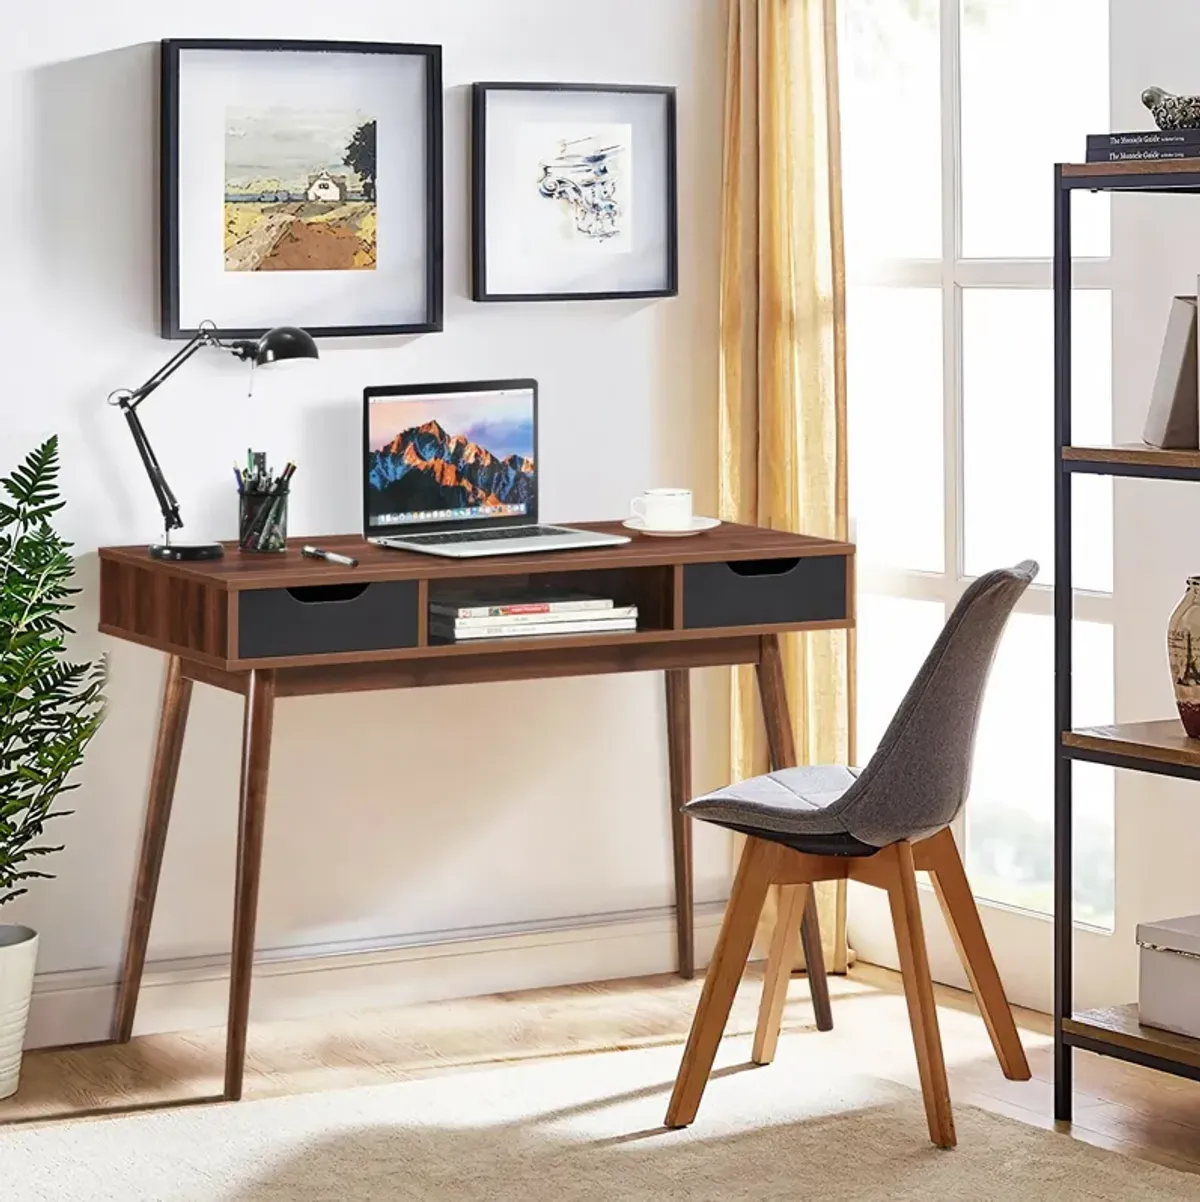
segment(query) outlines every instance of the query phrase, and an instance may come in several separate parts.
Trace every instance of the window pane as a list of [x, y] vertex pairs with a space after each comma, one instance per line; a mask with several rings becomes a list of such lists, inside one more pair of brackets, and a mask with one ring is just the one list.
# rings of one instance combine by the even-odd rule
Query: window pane
[[858, 683], [857, 694], [857, 762], [864, 765], [875, 750], [881, 737], [944, 623], [944, 609], [941, 603], [859, 593], [857, 620], [858, 641], [857, 646]]
[[[1048, 291], [968, 289], [963, 294], [963, 416], [964, 562], [967, 575], [975, 574], [1031, 556], [1040, 562], [1039, 584], [1053, 582], [1053, 351], [1052, 296]], [[1111, 321], [1109, 292], [1096, 290], [1076, 291], [1073, 310], [1073, 441], [1106, 444], [1111, 440]], [[1074, 483], [1074, 583], [1077, 588], [1108, 592], [1112, 589], [1112, 494], [1110, 478], [1081, 476]]]
[[[963, 252], [966, 257], [1043, 257], [1052, 254], [1052, 165], [1059, 161], [1080, 161], [1085, 157], [1086, 135], [1110, 129], [1108, 90], [1108, 0], [961, 0], [961, 58]], [[1108, 196], [1075, 195], [1072, 227], [1074, 255], [1105, 256], [1109, 253]]]
[[[1017, 613], [1012, 618], [994, 666], [979, 728], [974, 775], [967, 811], [967, 866], [976, 896], [1043, 913], [1053, 910], [1053, 621], [1048, 617]], [[1078, 921], [1111, 928], [1113, 921], [1114, 881], [1113, 771], [1099, 765], [1074, 766], [1075, 828], [1075, 916]], [[1074, 625], [1074, 712], [1078, 725], [1107, 724], [1113, 718], [1113, 642], [1111, 626], [1077, 621]]]
[[940, 71], [938, 0], [843, 0], [840, 53], [843, 178], [847, 257], [851, 261], [875, 261], [888, 258], [936, 258], [941, 256]]
[[941, 292], [935, 289], [853, 288], [848, 296], [848, 457], [850, 465], [850, 510], [855, 519], [857, 547], [864, 563], [940, 572], [943, 568], [943, 448]]

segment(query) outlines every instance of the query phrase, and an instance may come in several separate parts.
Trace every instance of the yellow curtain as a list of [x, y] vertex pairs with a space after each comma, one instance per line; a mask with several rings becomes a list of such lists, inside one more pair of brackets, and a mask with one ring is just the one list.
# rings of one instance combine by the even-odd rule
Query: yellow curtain
[[[835, 0], [729, 0], [725, 117], [721, 283], [720, 504], [723, 518], [827, 537], [847, 537], [845, 414], [845, 291], [840, 184]], [[847, 763], [851, 754], [850, 641], [843, 631], [785, 637], [783, 655], [798, 754], [807, 763]], [[733, 681], [731, 761], [735, 780], [767, 771], [766, 748], [752, 668], [739, 668]], [[818, 889], [818, 903], [828, 968], [845, 970], [844, 883]], [[769, 934], [776, 908], [773, 897], [765, 908], [762, 931]]]

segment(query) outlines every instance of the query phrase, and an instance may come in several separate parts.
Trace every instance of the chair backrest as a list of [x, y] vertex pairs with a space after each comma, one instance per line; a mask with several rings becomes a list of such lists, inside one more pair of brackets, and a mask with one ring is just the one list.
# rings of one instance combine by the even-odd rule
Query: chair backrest
[[858, 839], [876, 846], [927, 836], [951, 823], [965, 802], [969, 785], [977, 725], [990, 668], [1010, 613], [1037, 573], [1038, 564], [1026, 560], [1012, 568], [993, 571], [978, 578], [968, 587], [932, 648], [882, 738], [877, 750], [838, 805], [839, 816]]

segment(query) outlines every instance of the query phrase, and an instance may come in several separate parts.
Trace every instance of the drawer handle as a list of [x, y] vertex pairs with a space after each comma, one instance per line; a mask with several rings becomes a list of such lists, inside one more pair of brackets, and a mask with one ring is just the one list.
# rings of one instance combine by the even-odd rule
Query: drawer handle
[[745, 577], [768, 576], [784, 575], [793, 570], [800, 561], [799, 557], [794, 558], [729, 561], [725, 566], [735, 574]]
[[351, 601], [362, 595], [369, 586], [369, 582], [352, 582], [326, 585], [315, 585], [290, 587], [286, 590], [293, 599], [306, 604], [318, 604]]

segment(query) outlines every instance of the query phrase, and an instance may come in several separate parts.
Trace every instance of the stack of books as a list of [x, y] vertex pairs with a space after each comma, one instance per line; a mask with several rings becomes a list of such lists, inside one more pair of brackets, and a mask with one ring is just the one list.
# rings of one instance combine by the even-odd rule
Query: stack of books
[[637, 627], [637, 607], [633, 605], [616, 606], [613, 599], [566, 591], [514, 593], [490, 596], [477, 591], [440, 594], [430, 601], [430, 636], [441, 641], [457, 642], [473, 640], [551, 635], [570, 635], [634, 631]]
[[1155, 161], [1190, 158], [1200, 158], [1200, 128], [1165, 130], [1087, 135], [1087, 162], [1094, 163], [1137, 161]]

